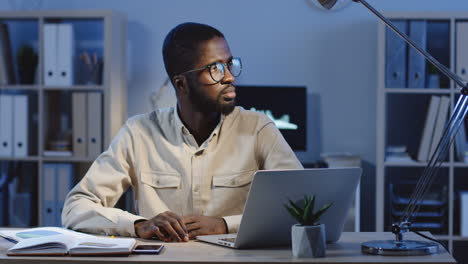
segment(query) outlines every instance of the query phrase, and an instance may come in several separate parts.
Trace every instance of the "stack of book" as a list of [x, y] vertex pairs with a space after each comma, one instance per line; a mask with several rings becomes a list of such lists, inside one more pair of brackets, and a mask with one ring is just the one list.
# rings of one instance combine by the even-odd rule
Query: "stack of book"
[[413, 162], [407, 151], [407, 147], [402, 145], [403, 146], [387, 146], [386, 148], [386, 152], [385, 161], [388, 162]]

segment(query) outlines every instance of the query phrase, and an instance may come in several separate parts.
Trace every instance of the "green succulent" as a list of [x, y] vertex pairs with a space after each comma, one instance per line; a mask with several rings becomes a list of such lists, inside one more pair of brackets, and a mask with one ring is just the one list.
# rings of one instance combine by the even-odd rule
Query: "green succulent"
[[308, 196], [304, 194], [303, 206], [301, 207], [299, 202], [295, 203], [289, 199], [289, 204], [284, 204], [284, 206], [293, 218], [294, 218], [302, 225], [316, 225], [320, 218], [334, 203], [329, 203], [324, 206], [319, 210], [314, 213], [315, 195]]

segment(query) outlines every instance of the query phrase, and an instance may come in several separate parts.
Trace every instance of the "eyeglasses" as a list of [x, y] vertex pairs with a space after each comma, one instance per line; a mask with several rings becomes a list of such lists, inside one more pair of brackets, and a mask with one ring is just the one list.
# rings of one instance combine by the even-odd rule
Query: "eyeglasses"
[[242, 66], [241, 59], [237, 57], [235, 57], [226, 63], [216, 62], [200, 68], [191, 70], [181, 73], [182, 74], [209, 69], [209, 72], [212, 79], [217, 83], [221, 81], [224, 78], [225, 74], [225, 66], [229, 69], [230, 73], [235, 77], [237, 77], [241, 74], [242, 70]]

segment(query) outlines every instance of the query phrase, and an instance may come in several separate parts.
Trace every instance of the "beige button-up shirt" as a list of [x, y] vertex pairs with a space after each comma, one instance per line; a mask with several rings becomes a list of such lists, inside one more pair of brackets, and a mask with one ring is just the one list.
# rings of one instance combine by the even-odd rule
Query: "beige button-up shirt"
[[[109, 149], [98, 157], [82, 180], [71, 190], [66, 199], [62, 215], [62, 221], [65, 227], [85, 232], [112, 235], [135, 236], [134, 221], [141, 219], [148, 219], [168, 210], [180, 215], [201, 215], [223, 217], [228, 225], [229, 232], [237, 232], [253, 174], [258, 170], [269, 169], [297, 169], [303, 167], [272, 121], [264, 115], [238, 107], [230, 114], [223, 117], [208, 139], [200, 146], [181, 121], [175, 107], [157, 110], [147, 114], [136, 116], [128, 120], [111, 143]], [[122, 195], [130, 186], [134, 189], [137, 215], [113, 207]]]

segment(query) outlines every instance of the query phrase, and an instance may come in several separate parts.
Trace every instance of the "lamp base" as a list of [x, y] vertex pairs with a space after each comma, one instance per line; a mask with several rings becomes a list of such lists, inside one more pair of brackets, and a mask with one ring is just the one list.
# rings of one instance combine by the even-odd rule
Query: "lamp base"
[[430, 242], [410, 240], [397, 241], [395, 240], [379, 240], [373, 241], [365, 242], [361, 244], [361, 249], [363, 253], [378, 255], [408, 256], [421, 255], [426, 255], [438, 253], [439, 245], [434, 242]]

